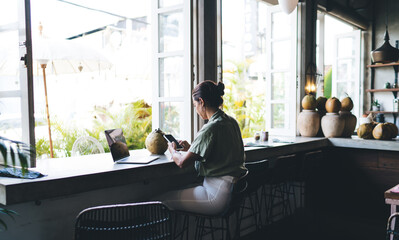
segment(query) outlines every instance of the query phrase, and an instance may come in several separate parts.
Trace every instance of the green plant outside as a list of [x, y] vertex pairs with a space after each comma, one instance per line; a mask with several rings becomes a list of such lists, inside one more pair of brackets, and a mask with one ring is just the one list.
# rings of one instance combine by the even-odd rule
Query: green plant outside
[[[18, 141], [14, 141], [6, 138], [0, 137], [0, 155], [4, 161], [4, 164], [6, 167], [11, 160], [11, 165], [15, 167], [18, 159], [21, 166], [22, 172], [23, 174], [27, 171], [29, 159], [30, 156], [34, 156], [35, 152], [33, 148], [27, 144]], [[18, 215], [16, 212], [5, 208], [0, 208], [0, 214], [7, 216], [12, 219], [14, 219], [13, 215]], [[7, 230], [7, 225], [5, 221], [0, 216], [0, 231], [4, 231]]]
[[332, 87], [332, 67], [325, 76], [324, 81], [324, 95], [327, 99], [331, 97]]
[[[152, 107], [142, 100], [139, 100], [125, 105], [122, 110], [114, 113], [111, 112], [109, 108], [103, 107], [98, 107], [93, 110], [93, 129], [80, 129], [76, 126], [67, 125], [61, 121], [55, 120], [52, 124], [52, 131], [54, 136], [56, 136], [53, 142], [54, 157], [70, 157], [72, 153], [72, 147], [77, 138], [83, 136], [90, 136], [100, 141], [101, 144], [104, 148], [105, 152], [109, 152], [108, 144], [103, 134], [105, 130], [109, 129], [120, 128], [124, 129], [123, 130], [129, 150], [145, 148], [145, 140], [147, 136], [151, 131], [152, 127]], [[41, 138], [36, 140], [36, 152], [38, 157], [45, 157], [50, 156], [50, 150], [48, 138]]]
[[[235, 66], [232, 70], [224, 70], [223, 75], [225, 86], [225, 91], [223, 108], [225, 112], [233, 117], [238, 121], [241, 132], [243, 138], [247, 138], [252, 137], [255, 132], [264, 130], [265, 126], [265, 98], [264, 94], [256, 94], [252, 92], [253, 88], [249, 87], [255, 81], [249, 79], [247, 76], [248, 68], [252, 60], [248, 60], [244, 62], [226, 61]], [[257, 81], [262, 81], [260, 80], [254, 80]]]

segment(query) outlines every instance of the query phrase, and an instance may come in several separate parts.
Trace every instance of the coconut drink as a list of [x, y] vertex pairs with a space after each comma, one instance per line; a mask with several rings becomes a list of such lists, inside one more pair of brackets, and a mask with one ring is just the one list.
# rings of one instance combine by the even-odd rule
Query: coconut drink
[[164, 134], [161, 129], [156, 129], [148, 135], [145, 142], [146, 149], [152, 153], [153, 154], [164, 154], [168, 147], [167, 141], [165, 140], [163, 136]]

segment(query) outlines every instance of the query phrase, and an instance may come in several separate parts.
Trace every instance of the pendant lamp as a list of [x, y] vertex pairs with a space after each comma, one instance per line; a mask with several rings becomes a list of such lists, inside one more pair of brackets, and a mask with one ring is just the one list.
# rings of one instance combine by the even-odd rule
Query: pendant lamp
[[371, 56], [373, 63], [389, 63], [398, 61], [399, 57], [399, 50], [391, 45], [389, 42], [390, 38], [389, 39], [388, 26], [388, 5], [387, 0], [385, 1], [386, 11], [386, 22], [385, 20], [386, 29], [384, 37], [384, 42], [382, 46], [378, 48], [371, 52]]
[[289, 14], [295, 9], [298, 3], [298, 0], [278, 0], [279, 4], [279, 5], [281, 9], [284, 13]]

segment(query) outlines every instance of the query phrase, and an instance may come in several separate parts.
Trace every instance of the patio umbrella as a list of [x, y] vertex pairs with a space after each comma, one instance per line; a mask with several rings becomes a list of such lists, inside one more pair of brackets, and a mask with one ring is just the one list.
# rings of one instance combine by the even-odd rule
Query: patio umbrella
[[33, 60], [36, 60], [39, 64], [43, 73], [44, 89], [45, 95], [46, 109], [50, 146], [50, 153], [53, 158], [53, 150], [51, 134], [51, 127], [49, 110], [47, 93], [46, 74], [46, 69], [50, 64], [53, 74], [70, 74], [84, 72], [90, 72], [99, 71], [105, 69], [110, 69], [112, 65], [106, 57], [98, 51], [91, 47], [76, 42], [72, 40], [62, 40], [38, 38], [36, 41], [33, 41]]

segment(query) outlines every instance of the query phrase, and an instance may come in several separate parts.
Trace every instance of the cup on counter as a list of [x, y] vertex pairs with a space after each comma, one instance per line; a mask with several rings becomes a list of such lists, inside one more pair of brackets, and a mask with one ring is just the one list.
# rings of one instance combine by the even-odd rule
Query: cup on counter
[[264, 142], [268, 141], [269, 137], [269, 133], [266, 131], [261, 131], [260, 138], [260, 140]]
[[256, 132], [254, 135], [254, 139], [255, 141], [259, 141], [261, 137], [261, 133], [260, 132]]

